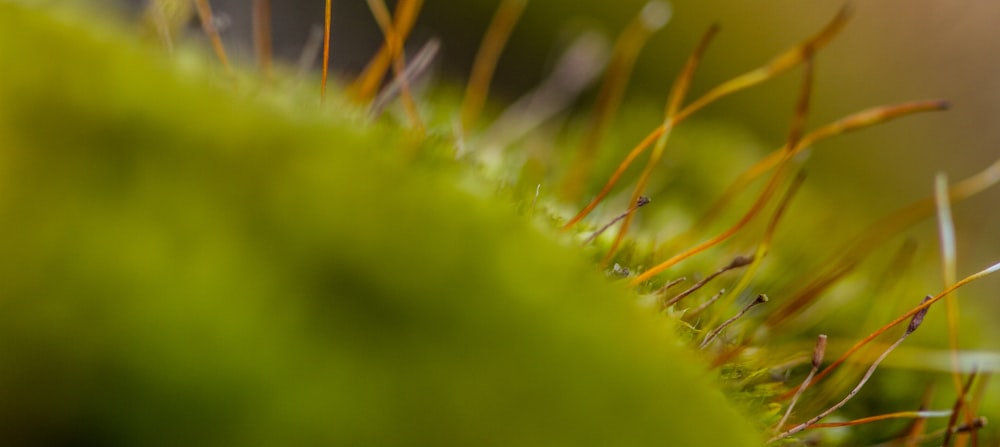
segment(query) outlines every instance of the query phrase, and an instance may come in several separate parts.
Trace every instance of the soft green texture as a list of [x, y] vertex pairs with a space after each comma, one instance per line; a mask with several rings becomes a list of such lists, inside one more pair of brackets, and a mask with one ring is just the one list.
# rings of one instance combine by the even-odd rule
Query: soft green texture
[[627, 291], [601, 277], [575, 250], [553, 242], [501, 204], [456, 190], [454, 167], [399, 157], [402, 135], [337, 116], [295, 116], [214, 87], [201, 75], [181, 75], [164, 54], [130, 43], [131, 37], [104, 22], [83, 24], [72, 13], [55, 20], [45, 10], [0, 4], [0, 206], [0, 437], [7, 445], [289, 445], [415, 446], [755, 445], [758, 435], [725, 401], [694, 356], [680, 348], [665, 323], [635, 306]]

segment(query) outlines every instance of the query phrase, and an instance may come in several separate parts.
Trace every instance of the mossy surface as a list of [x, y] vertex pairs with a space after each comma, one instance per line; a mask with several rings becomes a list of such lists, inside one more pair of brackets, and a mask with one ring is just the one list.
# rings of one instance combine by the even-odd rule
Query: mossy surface
[[[0, 55], [7, 66], [0, 74], [0, 252], [0, 438], [13, 445], [616, 445], [756, 445], [761, 439], [714, 386], [701, 361], [681, 347], [670, 325], [636, 306], [628, 290], [601, 277], [577, 250], [558, 243], [517, 216], [508, 205], [458, 190], [455, 170], [446, 161], [415, 161], [403, 156], [413, 145], [403, 133], [365, 123], [348, 113], [287, 111], [215, 85], [196, 69], [181, 73], [168, 57], [130, 41], [133, 37], [98, 19], [0, 3]], [[417, 149], [437, 153], [432, 142]]]

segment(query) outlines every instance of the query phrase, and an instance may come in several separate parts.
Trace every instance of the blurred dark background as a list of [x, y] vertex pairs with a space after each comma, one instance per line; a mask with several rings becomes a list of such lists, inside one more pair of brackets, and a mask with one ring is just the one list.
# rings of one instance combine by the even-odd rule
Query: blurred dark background
[[[1000, 3], [987, 0], [948, 2], [932, 0], [870, 0], [854, 3], [854, 18], [840, 36], [818, 56], [813, 127], [862, 108], [916, 99], [945, 98], [953, 101], [952, 111], [911, 117], [822, 144], [810, 160], [810, 182], [829, 184], [832, 207], [861, 207], [877, 216], [931, 193], [934, 175], [940, 170], [955, 182], [983, 169], [1000, 156], [1000, 48]], [[653, 37], [641, 56], [626, 100], [662, 103], [672, 80], [697, 39], [712, 22], [723, 27], [699, 70], [693, 94], [756, 66], [818, 30], [844, 5], [842, 1], [760, 0], [674, 0], [672, 21]], [[542, 78], [553, 57], [554, 49], [569, 29], [594, 28], [613, 38], [640, 9], [645, 0], [538, 0], [530, 1], [499, 65], [494, 84], [493, 97], [512, 101]], [[426, 3], [407, 47], [412, 50], [434, 35], [444, 42], [438, 75], [462, 81], [498, 0], [430, 1]], [[777, 147], [783, 139], [799, 76], [793, 72], [765, 85], [727, 99], [703, 111], [702, 118], [741, 123]], [[1000, 227], [1000, 186], [954, 207], [959, 243], [959, 276], [981, 269], [1000, 258], [1000, 242], [995, 229]], [[381, 35], [363, 0], [334, 0], [332, 70], [346, 78], [358, 72], [381, 42]], [[323, 0], [285, 0], [272, 2], [276, 56], [291, 61], [297, 60], [311, 29], [322, 25]], [[245, 64], [252, 64], [250, 2], [246, 0], [213, 0], [213, 6], [222, 19], [227, 47]], [[1000, 281], [994, 278], [971, 286], [981, 299], [992, 301]], [[136, 11], [144, 0], [124, 0]]]

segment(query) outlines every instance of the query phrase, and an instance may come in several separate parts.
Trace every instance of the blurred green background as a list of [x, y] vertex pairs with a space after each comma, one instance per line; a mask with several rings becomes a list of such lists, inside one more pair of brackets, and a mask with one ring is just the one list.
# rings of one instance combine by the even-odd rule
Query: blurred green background
[[[210, 390], [195, 389], [192, 394], [153, 395], [148, 398], [180, 412], [189, 405], [222, 408], [244, 389], [263, 390], [251, 404], [264, 403], [267, 408], [295, 406], [296, 400], [316, 397], [303, 385], [298, 393], [285, 394], [281, 378], [306, 376], [305, 383], [326, 371], [309, 371], [310, 359], [329, 354], [308, 344], [302, 353], [285, 349], [285, 345], [297, 345], [314, 334], [302, 334], [301, 331], [330, 331], [330, 340], [391, 340], [395, 333], [335, 320], [332, 329], [319, 322], [302, 329], [300, 320], [322, 319], [323, 314], [306, 298], [273, 334], [255, 332], [257, 319], [271, 320], [269, 288], [278, 289], [285, 282], [330, 288], [334, 296], [359, 296], [365, 285], [355, 279], [370, 275], [372, 284], [383, 284], [379, 271], [407, 271], [409, 264], [393, 256], [398, 247], [415, 247], [415, 253], [436, 252], [456, 235], [445, 226], [453, 220], [448, 211], [465, 208], [456, 201], [444, 201], [429, 211], [418, 198], [420, 189], [389, 189], [378, 197], [393, 197], [409, 207], [369, 207], [371, 198], [358, 192], [375, 190], [368, 183], [378, 184], [380, 179], [364, 176], [359, 183], [344, 180], [360, 174], [338, 159], [324, 159], [337, 151], [307, 151], [300, 164], [309, 175], [290, 169], [286, 177], [275, 177], [268, 182], [248, 182], [246, 188], [233, 192], [227, 177], [204, 176], [220, 167], [266, 170], [280, 166], [289, 153], [285, 146], [298, 147], [297, 140], [350, 142], [350, 128], [327, 133], [316, 129], [303, 136], [296, 127], [272, 120], [269, 112], [259, 114], [241, 104], [196, 99], [197, 90], [184, 90], [185, 95], [164, 95], [162, 73], [146, 58], [152, 77], [141, 77], [143, 89], [118, 82], [137, 79], [133, 75], [141, 64], [86, 65], [94, 59], [76, 51], [66, 52], [80, 59], [59, 59], [65, 66], [103, 66], [106, 72], [43, 68], [48, 65], [24, 63], [25, 70], [14, 70], [24, 85], [34, 86], [35, 90], [9, 87], [9, 97], [19, 99], [21, 108], [11, 108], [12, 125], [7, 134], [33, 142], [37, 134], [66, 153], [58, 157], [40, 157], [33, 170], [17, 171], [11, 182], [44, 179], [51, 160], [62, 161], [67, 174], [37, 190], [23, 186], [5, 222], [12, 226], [8, 235], [18, 235], [25, 216], [35, 221], [40, 240], [55, 253], [74, 252], [76, 247], [60, 245], [61, 238], [46, 239], [50, 235], [72, 234], [73, 220], [63, 220], [45, 207], [76, 202], [101, 205], [79, 212], [92, 220], [84, 220], [79, 253], [93, 253], [95, 257], [81, 256], [51, 267], [57, 275], [64, 268], [80, 275], [52, 285], [46, 279], [21, 273], [45, 270], [35, 267], [40, 261], [29, 256], [35, 252], [20, 241], [7, 251], [15, 261], [4, 265], [14, 290], [22, 286], [24, 301], [7, 300], [8, 305], [22, 305], [5, 315], [22, 318], [23, 323], [1, 325], [14, 334], [34, 333], [35, 327], [63, 328], [63, 319], [73, 317], [82, 334], [94, 334], [95, 339], [81, 338], [73, 332], [41, 338], [36, 343], [10, 344], [17, 348], [18, 362], [6, 365], [14, 383], [21, 384], [22, 398], [11, 401], [30, 400], [36, 389], [45, 389], [49, 374], [72, 377], [77, 372], [74, 354], [51, 364], [32, 346], [62, 348], [70, 338], [81, 349], [81, 359], [97, 357], [108, 360], [80, 377], [128, 377], [137, 370], [139, 376], [194, 357], [187, 380], [188, 368], [175, 373], [163, 368], [170, 377], [180, 377], [179, 390], [191, 385], [197, 387], [203, 371], [216, 369], [211, 360], [217, 344], [198, 342], [221, 333], [216, 343], [226, 351], [254, 347], [246, 358], [238, 356], [231, 366], [235, 372], [256, 369], [257, 364], [279, 365], [280, 370], [247, 377], [247, 383], [221, 383]], [[982, 131], [989, 126], [978, 121], [990, 116], [988, 109], [977, 110], [971, 104], [988, 103], [987, 81], [941, 75], [943, 67], [958, 67], [961, 63], [950, 59], [960, 54], [958, 47], [942, 47], [936, 60], [913, 36], [939, 41], [949, 28], [960, 35], [971, 25], [958, 25], [962, 20], [943, 21], [946, 12], [925, 10], [933, 24], [919, 25], [919, 18], [898, 19], [899, 10], [877, 11], [875, 2], [858, 5], [856, 18], [840, 39], [820, 55], [814, 124], [872, 105], [936, 96], [955, 100], [956, 110], [947, 114], [914, 117], [824, 145], [811, 160], [811, 184], [826, 185], [823, 204], [836, 210], [868, 209], [873, 219], [911, 200], [929, 194], [933, 174], [942, 169], [958, 180], [988, 164], [993, 155], [975, 144], [989, 144]], [[840, 4], [808, 7], [788, 2], [727, 5], [699, 2], [698, 10], [676, 3], [673, 24], [656, 36], [644, 53], [628, 101], [643, 110], [657, 110], [678, 67], [698, 37], [711, 22], [721, 22], [725, 30], [707, 59], [695, 87], [696, 92], [763, 62], [821, 27], [834, 13]], [[640, 2], [532, 2], [502, 64], [496, 90], [499, 101], [514, 99], [543, 74], [565, 29], [598, 28], [613, 36], [641, 6]], [[97, 283], [92, 277], [128, 277], [158, 270], [161, 252], [133, 252], [132, 248], [164, 237], [163, 246], [172, 248], [174, 238], [185, 241], [187, 233], [174, 234], [172, 228], [197, 229], [196, 245], [206, 251], [200, 262], [186, 263], [175, 278], [156, 277], [134, 287], [152, 286], [163, 295], [184, 297], [175, 303], [170, 303], [169, 326], [164, 330], [135, 319], [133, 313], [154, 321], [164, 314], [157, 307], [137, 310], [116, 305], [122, 293], [112, 284]], [[744, 127], [758, 139], [776, 147], [782, 141], [797, 79], [792, 73], [761, 88], [735, 96], [709, 109], [701, 117], [703, 124]], [[413, 39], [416, 45], [432, 35], [439, 35], [446, 45], [440, 78], [461, 79], [496, 2], [429, 3]], [[378, 45], [379, 36], [361, 1], [340, 2], [334, 23], [338, 40], [334, 48], [335, 67], [347, 77], [363, 63]], [[996, 193], [957, 206], [962, 272], [974, 271], [997, 256], [990, 233], [991, 209]], [[521, 273], [511, 274], [512, 290], [524, 290], [523, 284], [544, 284], [548, 288], [531, 289], [526, 304], [539, 302], [535, 296], [577, 299], [575, 294], [560, 293], [553, 278], [521, 260], [540, 262], [550, 256], [552, 265], [562, 265], [569, 255], [526, 241], [524, 254], [484, 257], [485, 261], [502, 263], [495, 270]], [[433, 275], [393, 276], [393, 281], [385, 282], [384, 296], [411, 304], [403, 292], [413, 288], [411, 281], [427, 284], [420, 296], [428, 296], [454, 285], [457, 278], [491, 284], [494, 279], [463, 273], [481, 259], [438, 253], [447, 263], [437, 268], [425, 262]], [[143, 157], [133, 160], [120, 154], [97, 158], [101, 163], [74, 163], [79, 145], [91, 141], [95, 147], [106, 147], [92, 142], [114, 138], [123, 142], [149, 137], [153, 148], [183, 147], [194, 159], [172, 171], [163, 167], [174, 167], [156, 150], [143, 152]], [[280, 54], [293, 60], [309, 28], [319, 21], [321, 1], [312, 1], [307, 5], [276, 1]], [[481, 307], [460, 294], [456, 299], [465, 306], [439, 312], [434, 308], [427, 310], [446, 322], [454, 318], [472, 318], [471, 326], [492, 330], [475, 319], [505, 315], [516, 323], [537, 314], [529, 306], [521, 312], [486, 294], [479, 299], [496, 307]], [[218, 3], [228, 45], [245, 64], [251, 64], [245, 34], [249, 22], [246, 2]], [[287, 191], [307, 191], [302, 201], [314, 204], [352, 199], [352, 208], [366, 211], [365, 217], [346, 223], [324, 206], [302, 212], [316, 220], [272, 218], [297, 208]], [[34, 307], [32, 290], [70, 296], [77, 289], [95, 291], [97, 307], [87, 309], [95, 313], [68, 312], [56, 305], [55, 310]], [[234, 327], [215, 325], [213, 317], [192, 326], [186, 310], [195, 305], [207, 306], [203, 315], [229, 318], [227, 292], [268, 295], [239, 310]], [[407, 360], [368, 359], [367, 354], [333, 353], [329, 356], [358, 361], [357, 382], [381, 371], [400, 371], [410, 377]], [[482, 216], [491, 226], [472, 221], [464, 240], [488, 239], [479, 253], [502, 253], [504, 238], [478, 238], [479, 231], [494, 236], [515, 227], [491, 214]], [[648, 372], [650, 382], [662, 380], [656, 369], [623, 367], [631, 362], [619, 359], [618, 345], [608, 344], [591, 361], [607, 369], [609, 377], [618, 377], [616, 368]], [[391, 228], [393, 238], [382, 238], [375, 229], [395, 224], [395, 214], [420, 216], [429, 212], [428, 221], [416, 218], [404, 228], [437, 228], [412, 244], [409, 235]], [[109, 409], [96, 409], [95, 419], [104, 415], [100, 412], [130, 414], [131, 399], [145, 399], [143, 394], [112, 395]], [[441, 376], [432, 355], [418, 371], [426, 381], [446, 387], [453, 379]], [[400, 406], [400, 419], [422, 411], [423, 402], [439, 393], [434, 386], [425, 390], [426, 394], [415, 395], [411, 406]], [[30, 132], [29, 129], [52, 119], [77, 124], [76, 132]], [[204, 296], [186, 289], [204, 275], [226, 279]], [[41, 395], [32, 411], [49, 415], [48, 405], [56, 405], [65, 397], [57, 389]], [[600, 311], [583, 316], [572, 328], [600, 339], [600, 334], [589, 331], [595, 320], [607, 321]], [[42, 94], [46, 85], [63, 86], [83, 98], [76, 107], [63, 96]], [[136, 188], [120, 188], [109, 182], [105, 189], [89, 190], [91, 171]], [[200, 114], [237, 121], [236, 132], [219, 131], [218, 123], [190, 120]], [[193, 356], [171, 344], [171, 334], [187, 333], [192, 335], [185, 345], [200, 349]], [[213, 259], [230, 256], [244, 263], [236, 264], [232, 271], [212, 269]], [[924, 249], [934, 250], [933, 224], [923, 226], [919, 242]], [[524, 339], [502, 339], [516, 346], [549, 346], [525, 331]], [[320, 413], [301, 406], [285, 418], [310, 421]], [[136, 221], [122, 219], [121, 227], [110, 224], [116, 221], [119, 213], [136, 211], [126, 207], [143, 203]], [[103, 382], [86, 389], [81, 401], [108, 397], [102, 392]], [[293, 259], [275, 270], [258, 267], [258, 259]], [[470, 370], [490, 365], [490, 355], [470, 356]], [[138, 389], [174, 389], [160, 384], [155, 373], [152, 380], [135, 385]], [[453, 290], [489, 290], [501, 294], [492, 287], [463, 282]], [[137, 325], [153, 329], [149, 339], [129, 336]], [[967, 61], [984, 64], [986, 50], [970, 51]], [[259, 139], [243, 129], [271, 129], [272, 138]], [[418, 176], [398, 166], [383, 178]], [[978, 286], [982, 293], [965, 295], [989, 298], [997, 283]], [[468, 338], [442, 337], [454, 341], [459, 352], [472, 350], [464, 345]], [[337, 236], [319, 247], [311, 245], [333, 229]], [[327, 270], [342, 272], [353, 281], [331, 280]], [[169, 202], [185, 192], [196, 198], [192, 203]], [[110, 118], [91, 113], [94, 104], [106, 106]], [[275, 216], [258, 216], [261, 199]], [[242, 423], [253, 424], [253, 417], [231, 425], [234, 432], [243, 432]], [[592, 273], [582, 261], [572, 265], [574, 272]], [[206, 189], [201, 182], [209, 182], [216, 194], [193, 194]], [[5, 418], [12, 430], [20, 428], [21, 419]], [[560, 360], [539, 350], [538, 357], [560, 364]], [[220, 229], [207, 231], [203, 222], [220, 222]], [[412, 182], [437, 185], [437, 180], [422, 177]], [[415, 352], [433, 344], [414, 340]], [[332, 173], [319, 167], [327, 164], [341, 167]], [[331, 268], [311, 270], [312, 260]], [[70, 190], [68, 197], [88, 200], [54, 200]], [[383, 258], [393, 259], [395, 268], [385, 268]], [[612, 387], [599, 387], [613, 397], [618, 393]], [[136, 191], [136, 196], [119, 197], [120, 191]], [[502, 340], [491, 333], [483, 336], [486, 341]], [[598, 400], [594, 407], [597, 414], [606, 409]], [[462, 256], [472, 256], [464, 247], [455, 248]], [[442, 369], [461, 376], [463, 368]], [[559, 373], [553, 373], [555, 383], [565, 383]], [[43, 51], [31, 51], [31, 57], [42, 58]], [[117, 344], [105, 340], [125, 340], [120, 351]], [[17, 415], [16, 404], [4, 414]], [[206, 152], [205, 148], [221, 148], [220, 153]], [[663, 370], [672, 367], [663, 361], [657, 364]], [[981, 19], [986, 13], [961, 17]], [[494, 371], [499, 382], [507, 375]], [[173, 259], [165, 248], [162, 259]], [[396, 402], [395, 396], [385, 396], [386, 402]], [[108, 253], [94, 247], [113, 247]], [[350, 416], [364, 419], [364, 411]], [[52, 117], [53, 109], [66, 114]], [[508, 321], [495, 327], [513, 327]], [[331, 398], [343, 390], [331, 389]], [[412, 430], [424, 430], [418, 421]], [[123, 174], [139, 172], [151, 177]], [[99, 331], [88, 331], [93, 322]], [[636, 409], [629, 401], [622, 407]], [[640, 382], [628, 386], [643, 389]], [[625, 412], [617, 416], [632, 420]], [[170, 101], [162, 101], [159, 96], [168, 96]], [[524, 363], [542, 362], [529, 358]], [[625, 326], [631, 317], [622, 317]]]
[[[136, 44], [117, 24], [94, 15], [0, 2], [0, 56], [14, 63], [0, 75], [0, 289], [0, 446], [515, 446], [655, 445], [669, 439], [680, 445], [757, 445], [757, 431], [732, 407], [692, 353], [677, 344], [673, 328], [633, 304], [629, 290], [604, 279], [573, 247], [558, 243], [501, 204], [461, 191], [450, 151], [433, 138], [409, 147], [397, 126], [367, 125], [350, 110], [312, 107], [304, 100], [287, 109], [212, 84], [209, 58], [178, 64], [148, 45]], [[396, 155], [402, 146], [421, 154], [417, 160]], [[706, 429], [718, 419], [728, 422], [725, 432]]]

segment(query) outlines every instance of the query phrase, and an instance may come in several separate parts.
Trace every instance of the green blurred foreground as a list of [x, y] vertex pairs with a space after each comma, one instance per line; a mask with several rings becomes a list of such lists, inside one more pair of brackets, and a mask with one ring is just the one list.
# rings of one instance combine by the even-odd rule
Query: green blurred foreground
[[403, 136], [353, 120], [282, 112], [217, 88], [202, 74], [181, 75], [163, 53], [133, 44], [133, 37], [104, 22], [88, 23], [76, 15], [0, 3], [0, 224], [0, 439], [4, 445], [354, 445], [515, 445], [519, 446], [638, 445], [753, 445], [759, 441], [745, 421], [725, 403], [692, 355], [682, 351], [663, 322], [634, 307], [625, 290], [606, 281], [574, 250], [558, 245], [497, 204], [458, 191], [448, 163], [404, 162], [393, 156]]

